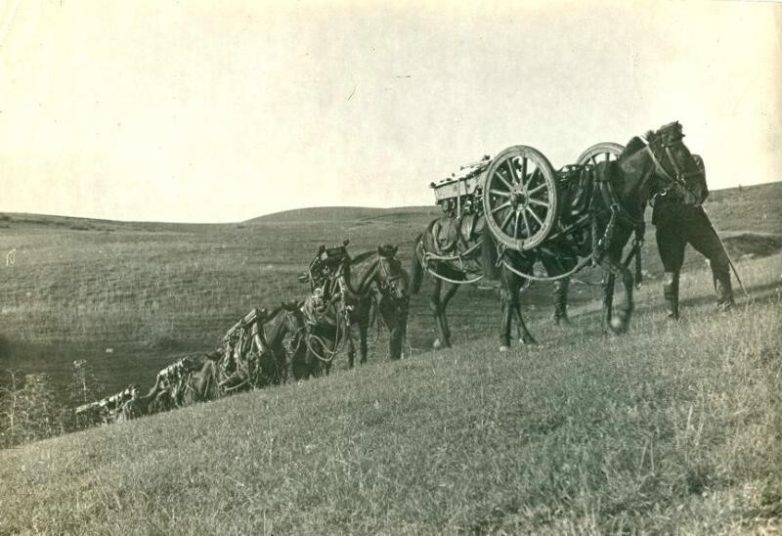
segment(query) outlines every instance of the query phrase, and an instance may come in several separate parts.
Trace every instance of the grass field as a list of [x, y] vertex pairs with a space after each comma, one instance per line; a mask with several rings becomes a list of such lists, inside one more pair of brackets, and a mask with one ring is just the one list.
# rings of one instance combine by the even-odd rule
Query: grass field
[[[603, 533], [772, 534], [782, 531], [782, 329], [781, 183], [714, 193], [706, 207], [733, 254], [751, 298], [743, 298], [735, 315], [719, 315], [714, 311], [710, 277], [700, 257], [692, 252], [682, 286], [684, 318], [678, 324], [664, 319], [651, 227], [644, 256], [651, 279], [640, 292], [630, 334], [613, 339], [600, 335], [596, 287], [572, 285], [573, 326], [564, 331], [549, 325], [548, 287], [537, 284], [525, 297], [531, 329], [541, 344], [502, 355], [496, 351], [497, 294], [475, 287], [457, 296], [453, 305], [454, 350], [426, 352], [434, 337], [424, 295], [413, 299], [411, 325], [412, 357], [397, 363], [384, 362], [377, 351], [367, 366], [314, 381], [259, 391], [162, 415], [59, 437], [0, 452], [0, 534], [415, 534], [472, 533], [599, 534]], [[211, 348], [227, 327], [251, 308], [305, 293], [295, 278], [319, 245], [350, 238], [355, 252], [383, 242], [400, 243], [408, 260], [412, 239], [434, 212], [428, 208], [379, 211], [362, 209], [322, 211], [318, 222], [296, 213], [228, 225], [135, 224], [17, 215], [0, 220], [0, 252], [16, 251], [0, 280], [0, 368], [46, 372], [65, 381], [73, 358], [88, 358], [109, 388], [136, 381], [146, 386], [177, 351]]]

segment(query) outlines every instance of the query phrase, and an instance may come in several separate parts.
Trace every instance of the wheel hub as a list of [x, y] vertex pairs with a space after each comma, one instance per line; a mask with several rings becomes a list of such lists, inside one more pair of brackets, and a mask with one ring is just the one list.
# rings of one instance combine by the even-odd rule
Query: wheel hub
[[527, 207], [528, 201], [527, 195], [525, 193], [522, 188], [516, 187], [513, 191], [511, 195], [511, 203], [514, 208], [521, 208], [523, 209]]

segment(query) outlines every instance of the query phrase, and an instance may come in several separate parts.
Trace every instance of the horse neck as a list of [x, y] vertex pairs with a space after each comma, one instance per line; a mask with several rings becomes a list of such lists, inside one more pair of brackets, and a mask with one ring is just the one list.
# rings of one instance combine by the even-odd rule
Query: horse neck
[[650, 189], [649, 184], [655, 171], [655, 165], [647, 151], [643, 150], [633, 155], [628, 162], [619, 163], [617, 167], [618, 173], [615, 173], [614, 187], [619, 202], [630, 213], [637, 216], [641, 216], [644, 208], [650, 197]]
[[360, 296], [367, 293], [370, 285], [377, 275], [380, 261], [376, 254], [370, 255], [371, 251], [356, 257], [356, 261], [346, 264], [343, 270], [343, 277], [350, 293]]
[[296, 331], [295, 319], [293, 317], [293, 313], [284, 309], [280, 309], [280, 311], [270, 320], [264, 324], [264, 333], [267, 344], [274, 346], [279, 344], [287, 333]]

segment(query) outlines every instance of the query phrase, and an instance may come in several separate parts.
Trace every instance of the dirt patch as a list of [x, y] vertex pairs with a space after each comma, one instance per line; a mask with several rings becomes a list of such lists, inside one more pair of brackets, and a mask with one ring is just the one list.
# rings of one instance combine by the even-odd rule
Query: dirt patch
[[769, 256], [782, 251], [782, 236], [768, 234], [748, 233], [742, 233], [725, 237], [724, 236], [723, 241], [728, 252], [733, 258], [747, 257], [753, 258]]

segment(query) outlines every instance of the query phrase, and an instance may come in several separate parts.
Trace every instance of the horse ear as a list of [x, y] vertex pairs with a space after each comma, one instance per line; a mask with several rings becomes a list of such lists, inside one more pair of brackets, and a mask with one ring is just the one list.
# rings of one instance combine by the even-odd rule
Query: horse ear
[[326, 246], [322, 244], [319, 247], [318, 251], [318, 255], [322, 254], [326, 249]]
[[345, 247], [349, 245], [350, 241], [349, 239], [345, 239], [343, 242], [343, 247]]

